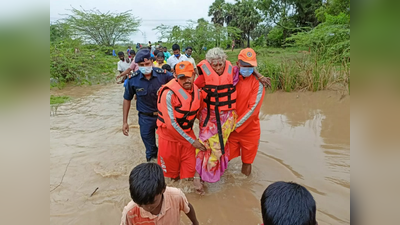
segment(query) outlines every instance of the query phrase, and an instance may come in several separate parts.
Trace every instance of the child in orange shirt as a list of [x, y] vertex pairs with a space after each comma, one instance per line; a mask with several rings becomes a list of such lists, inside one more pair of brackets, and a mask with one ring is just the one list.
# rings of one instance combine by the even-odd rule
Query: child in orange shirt
[[121, 225], [155, 225], [159, 224], [178, 225], [180, 224], [180, 211], [184, 211], [185, 213], [194, 225], [198, 225], [199, 224], [196, 217], [195, 211], [192, 205], [188, 202], [186, 197], [180, 189], [170, 187], [166, 187], [165, 181], [162, 168], [158, 164], [152, 163], [144, 163], [135, 167], [132, 171], [129, 178], [131, 199], [134, 201], [130, 201], [123, 211], [121, 221]]

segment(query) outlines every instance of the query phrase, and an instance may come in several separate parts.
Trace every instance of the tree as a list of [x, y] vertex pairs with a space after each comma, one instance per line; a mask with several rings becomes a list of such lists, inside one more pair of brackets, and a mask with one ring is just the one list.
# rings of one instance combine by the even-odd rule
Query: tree
[[[256, 2], [253, 0], [245, 0], [239, 1], [237, 0], [233, 8], [234, 15], [235, 15], [230, 23], [230, 25], [238, 28], [243, 31], [242, 36], [242, 40], [246, 39], [247, 36], [247, 47], [250, 47], [250, 35], [251, 31], [255, 29], [262, 19], [261, 15], [259, 13], [256, 8]], [[243, 41], [242, 43], [242, 48], [243, 46]]]
[[235, 15], [234, 14], [234, 8], [235, 6], [233, 4], [229, 3], [225, 3], [224, 8], [223, 6], [224, 12], [224, 19], [227, 26], [231, 25], [230, 24], [230, 23]]
[[316, 16], [320, 22], [325, 22], [326, 18], [325, 17], [325, 13], [330, 15], [337, 16], [341, 13], [345, 14], [350, 15], [350, 0], [328, 0], [321, 6], [315, 12]]
[[225, 27], [218, 24], [214, 24], [209, 22], [202, 18], [201, 18], [196, 21], [188, 21], [187, 25], [183, 26], [174, 26], [174, 27], [162, 25], [155, 28], [154, 30], [163, 35], [161, 38], [168, 39], [168, 42], [180, 44], [182, 48], [183, 47], [191, 46], [193, 49], [193, 55], [198, 59], [204, 58], [205, 51], [202, 47], [207, 47], [207, 49], [214, 47], [221, 47], [225, 48], [225, 44], [229, 42], [228, 37], [228, 33], [234, 37], [240, 36], [241, 31], [237, 28], [233, 27]]
[[85, 41], [93, 42], [99, 45], [110, 46], [114, 46], [116, 42], [128, 41], [128, 37], [133, 33], [137, 31], [140, 24], [141, 20], [135, 17], [128, 11], [120, 13], [111, 13], [109, 12], [103, 13], [96, 9], [88, 10], [80, 10], [73, 8], [70, 10], [72, 14], [67, 16], [67, 18], [63, 20], [69, 25], [75, 36], [82, 37]]
[[69, 27], [67, 24], [60, 22], [57, 21], [56, 23], [52, 24], [50, 24], [50, 41], [53, 42], [54, 42], [69, 38], [71, 37], [71, 32]]
[[293, 2], [294, 8], [296, 13], [293, 16], [293, 18], [297, 27], [309, 27], [313, 28], [317, 26], [319, 23], [315, 14], [315, 11], [322, 6], [322, 1], [320, 0], [294, 0]]
[[224, 9], [225, 1], [223, 0], [215, 0], [215, 1], [209, 8], [208, 16], [213, 16], [211, 20], [214, 24], [218, 24], [222, 26], [224, 25], [225, 18], [224, 13]]

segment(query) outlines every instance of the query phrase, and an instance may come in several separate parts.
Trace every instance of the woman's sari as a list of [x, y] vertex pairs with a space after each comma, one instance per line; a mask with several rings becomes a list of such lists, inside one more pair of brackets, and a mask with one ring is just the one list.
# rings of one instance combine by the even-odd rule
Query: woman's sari
[[202, 144], [206, 147], [206, 151], [196, 150], [196, 170], [204, 181], [213, 183], [219, 181], [224, 172], [228, 165], [229, 152], [229, 148], [227, 140], [231, 132], [235, 129], [237, 117], [237, 114], [235, 110], [221, 111], [220, 114], [221, 125], [224, 143], [225, 154], [222, 154], [221, 149], [218, 133], [215, 111], [213, 110], [210, 111], [210, 118], [207, 123], [205, 127], [203, 127], [204, 121], [207, 116], [207, 108], [203, 108], [200, 112], [199, 118], [200, 122], [200, 130], [199, 139]]

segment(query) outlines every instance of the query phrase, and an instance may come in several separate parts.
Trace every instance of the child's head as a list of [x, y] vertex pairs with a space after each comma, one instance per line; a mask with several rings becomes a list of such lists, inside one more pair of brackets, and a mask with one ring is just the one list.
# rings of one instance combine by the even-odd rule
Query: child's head
[[166, 64], [162, 66], [162, 69], [164, 69], [170, 72], [172, 71], [170, 65]]
[[313, 197], [307, 189], [298, 184], [290, 182], [284, 182], [280, 181], [269, 185], [262, 195], [261, 202], [262, 214], [264, 225], [317, 225], [316, 218], [316, 204]]
[[158, 164], [152, 163], [144, 163], [137, 166], [131, 171], [129, 179], [130, 187], [130, 192], [132, 200], [139, 206], [145, 210], [151, 212], [159, 206], [162, 202], [163, 198], [163, 194], [166, 188], [166, 185], [164, 177], [162, 168]]
[[129, 52], [131, 56], [135, 56], [136, 54], [137, 53], [133, 50], [129, 50], [131, 51]]

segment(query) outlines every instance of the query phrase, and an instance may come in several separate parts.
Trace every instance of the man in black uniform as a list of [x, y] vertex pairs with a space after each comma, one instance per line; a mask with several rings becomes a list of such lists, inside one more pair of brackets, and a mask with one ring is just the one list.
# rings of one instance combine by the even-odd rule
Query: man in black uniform
[[136, 107], [138, 111], [141, 138], [144, 143], [146, 150], [146, 158], [148, 162], [153, 159], [157, 160], [158, 149], [156, 145], [155, 131], [158, 113], [157, 104], [157, 92], [161, 86], [173, 79], [173, 74], [162, 69], [153, 67], [153, 62], [150, 58], [150, 49], [142, 49], [136, 54], [135, 61], [139, 66], [139, 70], [130, 75], [126, 84], [125, 89], [123, 107], [123, 125], [122, 130], [124, 135], [128, 136], [129, 130], [129, 126], [127, 121], [131, 102], [135, 94], [137, 96]]

